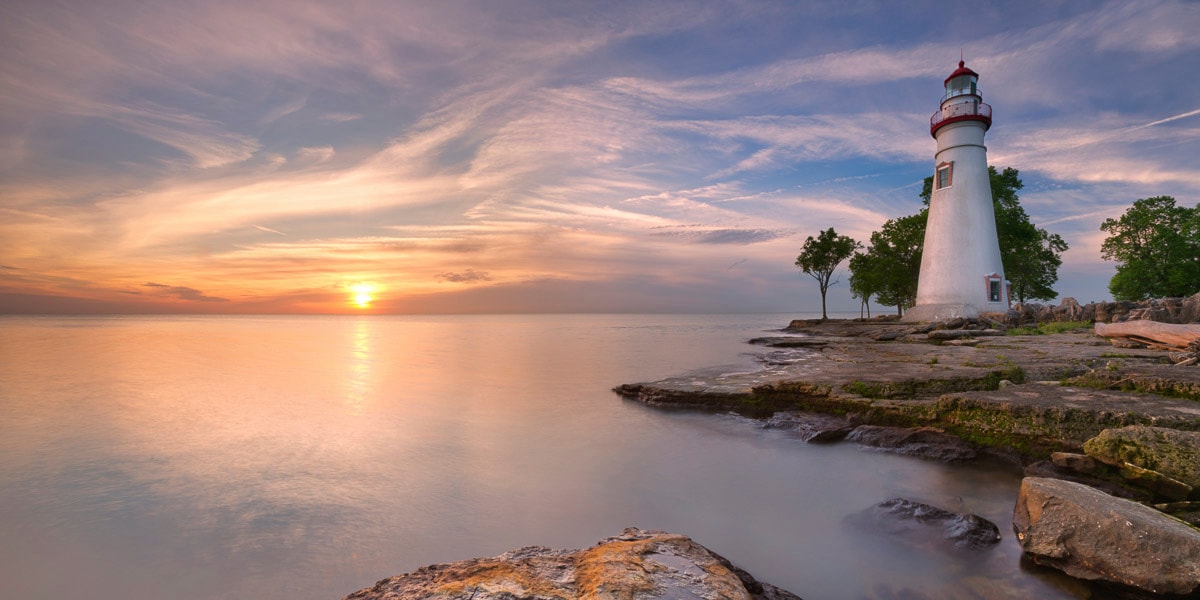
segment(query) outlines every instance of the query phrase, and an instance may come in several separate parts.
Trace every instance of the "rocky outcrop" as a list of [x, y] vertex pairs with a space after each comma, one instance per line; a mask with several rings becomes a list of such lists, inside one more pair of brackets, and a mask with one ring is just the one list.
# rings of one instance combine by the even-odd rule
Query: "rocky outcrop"
[[1117, 467], [1126, 478], [1171, 500], [1184, 500], [1200, 486], [1200, 432], [1182, 431], [1158, 427], [1130, 426], [1117, 429], [1107, 429], [1085, 443], [1083, 447], [1087, 455], [1103, 463]]
[[931, 545], [943, 551], [978, 551], [993, 547], [1001, 539], [998, 527], [990, 521], [977, 515], [951, 512], [937, 507], [903, 498], [894, 498], [847, 517], [846, 522], [852, 526], [868, 531], [885, 534], [906, 543], [918, 546]]
[[473, 600], [563, 600], [579, 598], [638, 600], [661, 598], [702, 598], [736, 600], [800, 600], [796, 595], [757, 580], [725, 559], [685, 536], [658, 531], [629, 528], [620, 535], [602, 540], [587, 550], [558, 550], [542, 547], [528, 547], [498, 556], [424, 567], [413, 572], [382, 580], [374, 585], [346, 596], [343, 600], [422, 600], [435, 598]]
[[1085, 485], [1062, 480], [1028, 477], [1022, 481], [1013, 517], [1013, 526], [1022, 549], [1037, 563], [1059, 569], [1072, 576], [1084, 579], [1108, 581], [1160, 594], [1188, 594], [1200, 588], [1200, 532], [1184, 523], [1146, 506], [1109, 495]]

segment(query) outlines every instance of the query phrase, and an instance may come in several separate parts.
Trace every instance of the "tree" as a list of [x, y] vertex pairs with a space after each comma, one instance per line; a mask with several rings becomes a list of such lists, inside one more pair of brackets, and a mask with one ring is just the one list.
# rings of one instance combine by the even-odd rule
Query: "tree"
[[864, 308], [867, 319], [870, 318], [870, 298], [878, 293], [881, 286], [876, 273], [870, 269], [869, 258], [864, 253], [857, 253], [850, 258], [849, 265], [851, 276], [849, 281], [852, 297], [860, 299], [860, 319], [863, 315]]
[[822, 304], [822, 319], [827, 319], [826, 304], [826, 296], [829, 286], [837, 283], [837, 281], [831, 281], [838, 266], [852, 255], [861, 244], [847, 236], [838, 235], [832, 227], [820, 233], [815, 240], [811, 235], [806, 240], [800, 254], [794, 264], [818, 281]]
[[[1051, 287], [1057, 280], [1057, 272], [1062, 263], [1061, 256], [1070, 246], [1057, 234], [1051, 234], [1031, 223], [1028, 215], [1020, 205], [1017, 190], [1024, 188], [1017, 169], [1009, 168], [999, 171], [990, 165], [988, 169], [1002, 263], [1006, 277], [1011, 284], [1011, 291], [1019, 303], [1036, 299], [1049, 300], [1059, 295]], [[930, 203], [933, 176], [925, 178], [921, 196], [926, 205]]]
[[1116, 273], [1109, 282], [1109, 289], [1116, 300], [1141, 300], [1149, 298], [1189, 296], [1200, 291], [1200, 205], [1191, 208], [1176, 206], [1174, 198], [1168, 195], [1136, 200], [1119, 219], [1106, 219], [1099, 228], [1110, 235], [1101, 245], [1103, 259], [1119, 261]]
[[915, 304], [920, 266], [928, 211], [923, 209], [917, 214], [887, 221], [879, 231], [871, 233], [869, 249], [851, 259], [851, 289], [864, 294], [868, 292], [874, 294], [880, 304], [897, 307], [897, 314], [903, 315], [904, 310]]

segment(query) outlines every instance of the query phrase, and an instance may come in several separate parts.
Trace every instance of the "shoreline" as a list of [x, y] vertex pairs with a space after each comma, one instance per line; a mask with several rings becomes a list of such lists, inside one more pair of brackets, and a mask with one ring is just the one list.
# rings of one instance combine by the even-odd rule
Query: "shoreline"
[[1147, 425], [1200, 432], [1200, 369], [1169, 365], [1162, 350], [1117, 348], [1088, 329], [1045, 335], [982, 335], [973, 339], [931, 340], [924, 334], [912, 334], [913, 325], [892, 321], [831, 320], [794, 322], [778, 336], [755, 338], [748, 342], [768, 349], [791, 349], [792, 357], [775, 360], [783, 363], [748, 373], [679, 376], [651, 382], [619, 384], [613, 391], [624, 398], [659, 407], [735, 413], [764, 420], [778, 413], [812, 413], [851, 418], [856, 424], [907, 427], [934, 427], [959, 437], [980, 450], [1021, 457], [1023, 464], [1047, 458], [1054, 452], [1078, 452], [1086, 440], [1106, 429], [1131, 425]]

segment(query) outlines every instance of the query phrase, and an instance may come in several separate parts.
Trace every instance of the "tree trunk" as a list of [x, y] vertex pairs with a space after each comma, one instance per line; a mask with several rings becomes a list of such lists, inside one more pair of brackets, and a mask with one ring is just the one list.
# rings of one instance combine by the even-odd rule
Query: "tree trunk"
[[1122, 337], [1145, 341], [1162, 346], [1169, 346], [1182, 349], [1187, 347], [1192, 342], [1200, 339], [1200, 324], [1172, 324], [1143, 320], [1115, 323], [1095, 323], [1095, 334], [1107, 337]]

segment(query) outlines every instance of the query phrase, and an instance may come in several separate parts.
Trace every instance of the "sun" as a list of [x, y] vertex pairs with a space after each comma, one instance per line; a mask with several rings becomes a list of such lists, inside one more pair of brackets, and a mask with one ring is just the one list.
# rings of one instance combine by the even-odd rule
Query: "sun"
[[365, 309], [369, 307], [374, 298], [373, 294], [376, 289], [375, 285], [368, 283], [359, 283], [348, 286], [352, 294], [351, 299], [351, 303], [359, 308]]

